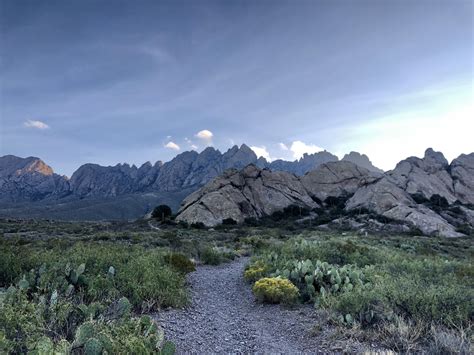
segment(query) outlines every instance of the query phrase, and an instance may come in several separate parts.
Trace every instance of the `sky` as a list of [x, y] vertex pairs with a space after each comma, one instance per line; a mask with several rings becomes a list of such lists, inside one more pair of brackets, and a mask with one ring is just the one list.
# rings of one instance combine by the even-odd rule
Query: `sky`
[[473, 2], [469, 0], [311, 0], [192, 1], [50, 0], [0, 0], [0, 155], [38, 156], [52, 166], [57, 173], [69, 175], [87, 161], [109, 166], [124, 162], [139, 165], [147, 161], [169, 160], [180, 152], [193, 149], [199, 151], [210, 145], [224, 152], [233, 145], [246, 143], [259, 155], [271, 160], [281, 158], [291, 160], [325, 149], [341, 157], [352, 150], [367, 154], [375, 165], [387, 170], [408, 156], [421, 156], [427, 147], [442, 151], [449, 160], [474, 151], [473, 24]]

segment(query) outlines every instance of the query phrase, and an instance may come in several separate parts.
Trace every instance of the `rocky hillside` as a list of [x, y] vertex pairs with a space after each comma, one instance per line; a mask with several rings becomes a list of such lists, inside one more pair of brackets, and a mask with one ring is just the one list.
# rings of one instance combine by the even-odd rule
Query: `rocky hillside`
[[35, 157], [21, 158], [11, 155], [0, 157], [0, 201], [15, 201], [22, 200], [35, 201], [51, 197], [59, 198], [69, 193], [69, 183], [66, 177], [55, 174], [52, 169], [41, 160]]
[[326, 163], [300, 177], [291, 174], [261, 169], [252, 165], [240, 171], [231, 171], [215, 179], [185, 199], [176, 220], [192, 223], [201, 222], [209, 226], [221, 223], [223, 219], [228, 218], [241, 222], [250, 217], [258, 218], [269, 215], [292, 205], [300, 206], [309, 209], [322, 206], [330, 197], [341, 198], [345, 201], [344, 207], [348, 215], [352, 211], [370, 213], [402, 223], [427, 235], [439, 235], [453, 237], [463, 235], [458, 231], [463, 227], [474, 228], [473, 194], [474, 190], [474, 153], [462, 155], [449, 164], [442, 154], [427, 148], [424, 158], [411, 157], [400, 162], [395, 169], [385, 174], [371, 171], [346, 160]]

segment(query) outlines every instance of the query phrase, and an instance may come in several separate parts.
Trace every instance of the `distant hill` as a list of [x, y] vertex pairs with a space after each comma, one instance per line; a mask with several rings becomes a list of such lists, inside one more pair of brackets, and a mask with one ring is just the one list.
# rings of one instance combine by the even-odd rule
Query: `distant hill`
[[[269, 162], [263, 158], [258, 158], [251, 148], [244, 144], [239, 147], [235, 146], [223, 153], [211, 146], [199, 153], [195, 151], [187, 151], [178, 155], [170, 161], [165, 163], [159, 161], [154, 164], [148, 162], [139, 167], [127, 164], [118, 164], [114, 166], [102, 166], [90, 163], [80, 166], [70, 178], [56, 174], [47, 164], [37, 157], [22, 158], [11, 155], [0, 157], [0, 216], [31, 217], [81, 220], [104, 219], [129, 219], [138, 217], [158, 203], [165, 203], [177, 210], [183, 198], [191, 192], [196, 190], [228, 169], [241, 169], [250, 164], [276, 171], [284, 171], [299, 175], [303, 175], [324, 163], [338, 161], [338, 157], [326, 151], [304, 155], [301, 159], [293, 161], [278, 160]], [[373, 171], [381, 171], [372, 165], [366, 156], [351, 152], [345, 159]]]

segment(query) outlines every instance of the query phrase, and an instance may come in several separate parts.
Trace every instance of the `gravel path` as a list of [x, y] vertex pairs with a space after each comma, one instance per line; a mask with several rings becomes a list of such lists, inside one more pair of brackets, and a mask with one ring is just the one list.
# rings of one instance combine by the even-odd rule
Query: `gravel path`
[[154, 316], [164, 328], [167, 338], [177, 344], [177, 354], [190, 353], [202, 354], [219, 353], [259, 353], [284, 354], [307, 353], [328, 353], [343, 349], [328, 349], [318, 336], [311, 336], [310, 331], [318, 321], [313, 307], [305, 305], [290, 309], [277, 305], [262, 305], [255, 302], [250, 287], [243, 279], [243, 270], [249, 258], [241, 258], [236, 261], [218, 266], [201, 266], [188, 276], [192, 299], [191, 305], [182, 310], [171, 309], [160, 312]]

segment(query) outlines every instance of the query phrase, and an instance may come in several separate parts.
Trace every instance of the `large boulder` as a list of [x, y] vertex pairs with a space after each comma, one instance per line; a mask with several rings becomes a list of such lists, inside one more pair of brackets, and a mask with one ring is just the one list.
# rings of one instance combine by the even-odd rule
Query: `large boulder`
[[426, 235], [437, 235], [447, 237], [457, 237], [463, 235], [457, 232], [455, 227], [438, 214], [423, 205], [416, 203], [408, 192], [397, 186], [396, 182], [389, 176], [387, 176], [370, 185], [361, 188], [347, 201], [346, 210], [351, 211], [364, 209], [397, 221], [409, 224], [413, 227], [417, 228]]
[[285, 172], [275, 172], [265, 169], [261, 169], [252, 164], [239, 171], [235, 170], [228, 171], [221, 176], [209, 182], [206, 186], [187, 197], [184, 201], [177, 217], [177, 221], [185, 221], [189, 223], [196, 223], [201, 222], [208, 226], [213, 226], [221, 223], [225, 218], [231, 218], [237, 222], [241, 222], [250, 217], [259, 218], [281, 210], [291, 205], [296, 205], [307, 208], [314, 208], [318, 206], [311, 198], [299, 180], [295, 175]]
[[447, 161], [444, 157], [442, 153], [433, 151], [430, 147], [425, 152], [424, 158], [410, 157], [398, 163], [394, 170], [387, 173], [395, 184], [410, 194], [418, 194], [429, 200], [432, 195], [436, 194], [445, 198], [450, 204], [457, 200], [453, 187], [453, 181], [449, 173], [449, 166]]
[[316, 169], [305, 174], [301, 179], [301, 181], [304, 187], [312, 197], [324, 201], [327, 197], [331, 196], [335, 197], [352, 195], [361, 187], [374, 182], [383, 176], [378, 173], [374, 173], [351, 162], [347, 161], [339, 161], [337, 162], [329, 162], [321, 165]]

